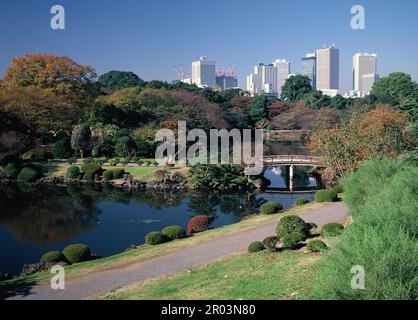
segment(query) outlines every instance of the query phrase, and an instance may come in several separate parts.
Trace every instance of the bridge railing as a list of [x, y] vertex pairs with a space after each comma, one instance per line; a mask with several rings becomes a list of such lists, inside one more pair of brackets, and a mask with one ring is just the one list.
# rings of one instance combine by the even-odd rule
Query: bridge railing
[[320, 164], [321, 162], [321, 158], [316, 156], [302, 155], [272, 155], [270, 156], [265, 156], [264, 158], [264, 162], [267, 163], [305, 163]]

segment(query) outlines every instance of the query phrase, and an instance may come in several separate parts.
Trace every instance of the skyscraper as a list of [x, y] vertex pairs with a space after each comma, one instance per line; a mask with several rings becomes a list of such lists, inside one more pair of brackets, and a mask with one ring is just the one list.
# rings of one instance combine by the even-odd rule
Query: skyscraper
[[277, 76], [276, 83], [274, 83], [273, 87], [276, 93], [280, 96], [281, 94], [281, 90], [286, 81], [289, 77], [290, 69], [290, 62], [284, 59], [277, 59], [273, 62], [273, 66], [276, 68]]
[[316, 50], [316, 88], [319, 90], [323, 90], [327, 92], [332, 91], [339, 91], [339, 50], [333, 46], [328, 48], [324, 48]]
[[247, 89], [250, 93], [254, 94], [263, 93], [267, 90], [265, 89], [268, 88], [268, 91], [276, 92], [277, 82], [277, 68], [272, 65], [274, 64], [265, 64], [261, 63], [253, 67], [253, 73], [247, 76]]
[[211, 87], [215, 86], [216, 82], [216, 64], [212, 61], [208, 61], [206, 57], [202, 56], [198, 61], [192, 61], [192, 83], [193, 83], [200, 87]]
[[309, 53], [304, 57], [302, 59], [302, 70], [301, 74], [308, 77], [311, 81], [312, 88], [316, 88], [316, 57], [315, 53]]
[[220, 76], [216, 76], [216, 86], [220, 88], [221, 90], [225, 90], [238, 87], [238, 80], [236, 76], [228, 75], [224, 75], [226, 74]]
[[360, 96], [364, 96], [368, 94], [371, 90], [374, 83], [378, 80], [377, 71], [377, 55], [368, 53], [356, 53], [353, 57], [353, 90]]

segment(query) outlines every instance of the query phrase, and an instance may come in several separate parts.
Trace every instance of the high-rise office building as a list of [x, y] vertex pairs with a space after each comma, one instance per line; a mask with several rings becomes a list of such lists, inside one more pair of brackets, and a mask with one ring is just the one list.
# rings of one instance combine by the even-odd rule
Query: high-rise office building
[[214, 87], [216, 83], [216, 64], [212, 61], [208, 61], [206, 57], [202, 56], [198, 61], [192, 61], [192, 83], [193, 83], [200, 87]]
[[277, 93], [280, 97], [282, 88], [286, 81], [289, 77], [290, 71], [290, 62], [284, 59], [276, 59], [273, 63], [273, 65], [276, 69], [277, 75], [276, 77], [276, 81], [273, 85], [273, 87], [276, 93]]
[[308, 77], [311, 81], [311, 86], [316, 89], [316, 57], [315, 53], [309, 53], [304, 57], [302, 59], [302, 70], [301, 74]]
[[261, 63], [253, 67], [253, 73], [247, 76], [247, 90], [253, 94], [264, 93], [266, 88], [270, 91], [275, 92], [277, 85], [277, 68], [272, 65], [274, 64], [265, 64]]
[[316, 50], [316, 88], [319, 90], [323, 89], [326, 90], [330, 90], [339, 91], [339, 50], [333, 46], [328, 48], [324, 48]]
[[238, 81], [237, 77], [232, 75], [228, 75], [224, 74], [225, 75], [217, 76], [216, 77], [216, 86], [217, 86], [222, 90], [224, 90], [238, 87]]
[[377, 55], [373, 53], [356, 53], [353, 57], [353, 90], [360, 96], [364, 96], [369, 94], [374, 84], [378, 80], [377, 71]]

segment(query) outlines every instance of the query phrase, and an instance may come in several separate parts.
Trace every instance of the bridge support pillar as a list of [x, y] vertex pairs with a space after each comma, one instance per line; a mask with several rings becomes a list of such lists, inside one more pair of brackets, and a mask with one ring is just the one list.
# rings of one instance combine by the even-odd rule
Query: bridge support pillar
[[294, 171], [294, 167], [295, 166], [291, 165], [289, 167], [289, 187], [290, 191], [293, 191], [293, 181]]

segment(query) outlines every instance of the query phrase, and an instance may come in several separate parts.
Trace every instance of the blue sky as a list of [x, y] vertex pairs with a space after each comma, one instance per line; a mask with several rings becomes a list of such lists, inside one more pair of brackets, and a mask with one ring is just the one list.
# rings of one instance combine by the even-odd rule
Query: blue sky
[[[79, 63], [92, 65], [101, 74], [113, 69], [133, 71], [145, 80], [158, 79], [170, 81], [177, 77], [173, 67], [182, 64], [187, 74], [191, 73], [191, 61], [203, 55], [225, 67], [235, 64], [240, 86], [245, 86], [245, 75], [251, 72], [253, 63], [270, 62], [276, 58], [290, 59], [292, 72], [299, 72], [301, 68], [301, 57], [307, 52], [334, 42], [340, 50], [340, 86], [342, 91], [350, 90], [352, 83], [352, 55], [356, 52], [376, 52], [378, 56], [378, 71], [382, 76], [395, 71], [403, 71], [411, 74], [414, 79], [418, 80], [418, 1], [414, 0], [316, 0], [213, 0], [209, 1], [193, 0], [88, 0], [1, 0], [0, 5], [0, 74], [3, 74], [13, 57], [27, 53], [52, 53], [58, 55], [66, 54]], [[66, 30], [53, 31], [50, 27], [50, 8], [55, 4], [64, 5], [66, 12]], [[350, 10], [354, 4], [362, 4], [366, 11], [366, 30], [352, 30], [350, 26], [351, 15]]]

